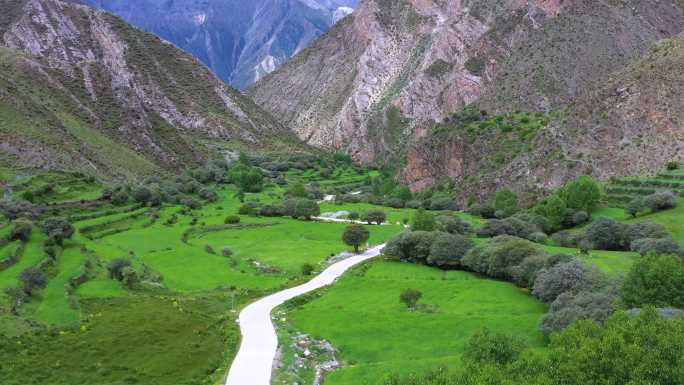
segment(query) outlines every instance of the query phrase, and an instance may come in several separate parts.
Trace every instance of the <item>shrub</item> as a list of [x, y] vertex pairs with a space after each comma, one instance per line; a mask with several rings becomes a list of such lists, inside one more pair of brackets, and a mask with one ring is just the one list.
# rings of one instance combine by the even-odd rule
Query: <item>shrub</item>
[[616, 308], [616, 302], [618, 295], [617, 285], [611, 285], [599, 291], [581, 291], [576, 294], [569, 292], [562, 293], [551, 304], [549, 310], [542, 318], [540, 325], [540, 330], [546, 335], [563, 330], [572, 323], [579, 320], [591, 320], [603, 323], [612, 315]]
[[569, 261], [571, 262], [561, 263], [539, 272], [535, 280], [532, 294], [543, 302], [547, 303], [551, 303], [560, 295], [577, 289], [583, 284], [583, 280], [587, 272], [587, 268], [579, 261]]
[[567, 203], [561, 198], [557, 195], [553, 195], [541, 206], [539, 210], [548, 220], [551, 226], [554, 230], [562, 228], [562, 226], [566, 218], [568, 212]]
[[588, 222], [590, 219], [590, 215], [585, 211], [577, 211], [572, 214], [571, 219], [572, 225], [575, 226], [581, 225]]
[[414, 231], [405, 231], [390, 239], [383, 251], [383, 254], [412, 262], [425, 263], [430, 255], [432, 245], [437, 235], [436, 233], [423, 231]]
[[600, 187], [597, 181], [588, 176], [579, 176], [576, 180], [565, 185], [559, 192], [560, 197], [565, 201], [568, 209], [579, 210], [587, 212], [592, 212], [595, 208], [601, 198], [601, 194]]
[[36, 206], [29, 202], [24, 200], [0, 200], [0, 212], [4, 215], [9, 219], [12, 220], [24, 217], [25, 218], [36, 218], [41, 214], [41, 210]]
[[149, 188], [142, 186], [140, 186], [134, 190], [132, 194], [135, 201], [139, 203], [145, 204], [151, 200], [152, 194], [151, 190]]
[[497, 191], [495, 196], [494, 205], [495, 213], [498, 213], [497, 217], [502, 218], [506, 218], [515, 214], [518, 210], [518, 199], [516, 194], [511, 190], [507, 188], [502, 188]]
[[254, 205], [248, 204], [244, 204], [239, 207], [238, 212], [239, 215], [247, 215], [252, 216], [256, 214], [257, 213], [257, 209]]
[[309, 221], [312, 217], [320, 215], [320, 208], [317, 202], [307, 199], [293, 199], [285, 201], [284, 206], [284, 211], [286, 215], [290, 216], [295, 219], [299, 218], [303, 218]]
[[603, 250], [624, 250], [628, 245], [626, 242], [626, 226], [614, 220], [605, 218], [601, 218], [590, 225], [586, 232], [586, 238], [593, 244], [595, 248]]
[[109, 278], [121, 281], [123, 280], [123, 270], [128, 267], [133, 266], [130, 260], [123, 258], [116, 258], [109, 262], [106, 266], [109, 274]]
[[547, 235], [545, 233], [541, 232], [535, 232], [530, 234], [527, 238], [531, 241], [536, 243], [543, 244], [543, 245], [548, 244], [549, 239]]
[[349, 220], [358, 220], [360, 218], [360, 214], [357, 212], [353, 211], [349, 213], [347, 217], [348, 217]]
[[421, 292], [415, 289], [409, 289], [404, 289], [400, 295], [400, 302], [405, 303], [406, 307], [412, 310], [416, 308], [418, 302], [422, 296]]
[[202, 188], [199, 192], [198, 194], [200, 198], [205, 200], [209, 202], [214, 202], [218, 201], [218, 194], [214, 191], [210, 189], [206, 188]]
[[364, 214], [363, 219], [365, 221], [369, 224], [375, 223], [379, 225], [380, 225], [385, 222], [386, 218], [386, 214], [384, 211], [380, 210], [370, 210]]
[[647, 238], [663, 238], [668, 237], [669, 234], [663, 225], [650, 222], [638, 222], [640, 223], [631, 224], [626, 227], [626, 233], [625, 231], [627, 246], [633, 241], [638, 239]]
[[479, 366], [480, 365], [493, 363], [499, 365], [506, 365], [511, 363], [517, 359], [526, 348], [526, 344], [524, 340], [518, 337], [501, 334], [495, 334], [484, 328], [473, 335], [467, 343], [464, 350], [463, 357], [463, 361], [469, 365]]
[[561, 231], [552, 235], [552, 240], [558, 245], [562, 247], [566, 247], [571, 248], [577, 247], [578, 241], [581, 239], [581, 235], [571, 231]]
[[263, 174], [256, 168], [243, 163], [239, 163], [230, 170], [228, 174], [229, 180], [238, 187], [240, 191], [245, 192], [257, 193], [263, 191]]
[[216, 253], [214, 249], [211, 245], [206, 245], [205, 248], [205, 252], [209, 254], [215, 255]]
[[532, 223], [525, 222], [519, 218], [513, 217], [502, 219], [494, 219], [487, 221], [487, 223], [476, 232], [479, 237], [493, 237], [503, 235], [507, 235], [516, 236], [522, 238], [529, 238], [534, 233], [541, 231], [539, 227]]
[[470, 229], [470, 224], [459, 217], [455, 216], [440, 215], [435, 218], [436, 224], [436, 229], [440, 231], [452, 234], [466, 234]]
[[284, 207], [280, 205], [275, 205], [267, 204], [260, 207], [259, 211], [259, 215], [266, 217], [280, 217], [285, 215], [285, 209]]
[[389, 198], [385, 201], [385, 205], [394, 208], [402, 208], [405, 206], [405, 202], [402, 200], [401, 199], [392, 197], [393, 198]]
[[370, 234], [367, 228], [361, 225], [355, 224], [349, 224], [346, 228], [343, 234], [342, 239], [344, 243], [350, 246], [353, 246], [356, 253], [360, 252], [359, 251], [359, 247], [364, 243], [368, 241]]
[[429, 206], [430, 210], [457, 210], [458, 206], [455, 201], [454, 198], [446, 196], [437, 196], [431, 198]]
[[649, 208], [652, 212], [656, 212], [674, 208], [677, 206], [677, 198], [675, 194], [671, 192], [656, 192], [656, 193], [649, 195], [644, 198], [644, 205]]
[[680, 258], [667, 255], [647, 255], [639, 259], [631, 268], [622, 286], [620, 297], [624, 305], [628, 307], [640, 307], [647, 306], [684, 308], [684, 265]]
[[521, 287], [529, 288], [533, 287], [537, 275], [542, 269], [552, 266], [550, 256], [542, 253], [526, 256], [519, 265], [515, 266], [511, 269], [511, 275], [514, 283]]
[[54, 217], [55, 218], [50, 218], [44, 221], [42, 225], [44, 231], [56, 244], [61, 245], [64, 239], [72, 238], [75, 230], [73, 226], [66, 219], [62, 218]]
[[301, 270], [302, 275], [306, 276], [310, 276], [314, 272], [315, 268], [316, 267], [309, 263], [306, 263], [302, 265]]
[[411, 229], [415, 231], [431, 231], [435, 230], [436, 224], [435, 218], [432, 214], [427, 212], [423, 209], [418, 209], [415, 213], [413, 219], [411, 223]]
[[224, 247], [221, 251], [222, 256], [227, 257], [231, 257], [233, 254], [233, 250], [228, 247]]
[[25, 270], [20, 274], [19, 279], [22, 285], [24, 292], [30, 297], [36, 290], [45, 288], [47, 285], [47, 278], [45, 274], [39, 269], [35, 267], [30, 267]]
[[32, 231], [32, 224], [30, 221], [18, 219], [13, 222], [13, 226], [11, 231], [9, 235], [9, 240], [11, 241], [15, 240], [19, 240], [26, 243], [29, 239]]
[[121, 273], [122, 277], [121, 281], [126, 288], [132, 289], [136, 287], [140, 281], [140, 278], [136, 271], [130, 266], [127, 266], [122, 269]]
[[418, 209], [422, 207], [422, 205], [420, 201], [416, 200], [410, 200], [405, 203], [405, 207], [407, 208], [414, 209]]
[[625, 208], [626, 213], [634, 218], [643, 210], [644, 206], [644, 201], [642, 197], [634, 197], [628, 204]]
[[643, 238], [641, 239], [637, 239], [631, 242], [631, 250], [639, 253], [643, 256], [647, 254], [654, 253], [658, 255], [672, 255], [683, 256], [684, 252], [677, 242], [670, 238], [662, 238], [658, 239], [650, 238]]
[[460, 266], [462, 257], [476, 244], [470, 238], [457, 234], [439, 233], [435, 238], [431, 246], [429, 256], [426, 261], [430, 265], [446, 269], [452, 269]]
[[226, 217], [224, 221], [225, 224], [236, 224], [240, 223], [241, 219], [238, 215], [230, 215]]
[[196, 200], [190, 197], [186, 197], [182, 199], [181, 198], [180, 203], [183, 205], [189, 208], [194, 210], [198, 209], [202, 207], [201, 203]]
[[526, 240], [510, 236], [501, 236], [493, 238], [489, 243], [478, 245], [470, 250], [462, 260], [462, 265], [472, 271], [490, 276], [490, 277], [508, 279], [512, 278], [516, 266], [518, 265], [528, 256], [543, 253], [534, 244]]

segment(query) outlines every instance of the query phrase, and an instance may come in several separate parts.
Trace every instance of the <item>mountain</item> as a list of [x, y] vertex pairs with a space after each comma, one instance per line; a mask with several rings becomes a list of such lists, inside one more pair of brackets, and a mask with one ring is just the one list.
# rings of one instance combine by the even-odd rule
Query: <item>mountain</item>
[[81, 0], [86, 3], [120, 16], [133, 25], [158, 35], [197, 57], [226, 82], [240, 89], [245, 88], [289, 59], [326, 31], [336, 22], [354, 10], [357, 0], [135, 0]]
[[77, 171], [106, 178], [129, 178], [197, 164], [229, 148], [276, 149], [299, 148], [300, 143], [291, 132], [241, 94], [223, 83], [193, 57], [153, 35], [131, 27], [118, 17], [81, 5], [54, 0], [5, 0], [0, 7], [0, 110], [1, 163], [15, 166]]
[[[506, 0], [366, 0], [348, 17], [282, 67], [258, 82], [249, 91], [255, 101], [294, 129], [301, 138], [317, 146], [346, 150], [357, 162], [395, 164], [404, 178], [415, 190], [427, 187], [446, 177], [454, 179], [467, 196], [488, 194], [499, 185], [510, 184], [521, 192], [535, 193], [553, 188], [580, 172], [604, 177], [642, 172], [660, 167], [665, 160], [684, 156], [676, 141], [682, 136], [681, 110], [661, 107], [677, 105], [677, 92], [653, 93], [654, 99], [630, 104], [630, 115], [613, 95], [621, 81], [630, 85], [627, 73], [653, 59], [651, 50], [661, 39], [674, 38], [684, 30], [684, 2], [678, 0], [647, 2], [636, 0]], [[666, 71], [670, 90], [682, 89], [683, 71]], [[469, 104], [483, 115], [475, 118], [462, 111]], [[654, 78], [647, 84], [643, 79], [637, 88], [653, 90]], [[655, 141], [647, 136], [657, 132], [662, 137]], [[511, 132], [514, 127], [524, 129], [524, 135]], [[641, 153], [639, 161], [624, 161]]]

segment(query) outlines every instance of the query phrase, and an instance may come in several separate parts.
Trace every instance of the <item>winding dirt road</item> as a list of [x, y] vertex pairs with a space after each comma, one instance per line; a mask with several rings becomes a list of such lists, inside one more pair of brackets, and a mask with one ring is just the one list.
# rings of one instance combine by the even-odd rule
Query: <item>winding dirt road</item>
[[381, 245], [370, 249], [363, 253], [338, 262], [332, 265], [310, 281], [302, 285], [278, 292], [249, 305], [240, 313], [239, 320], [242, 336], [242, 342], [237, 355], [231, 366], [225, 385], [270, 385], [273, 364], [278, 346], [277, 335], [271, 319], [271, 314], [274, 309], [288, 300], [317, 289], [331, 284], [346, 271], [352, 267], [379, 255], [384, 245]]

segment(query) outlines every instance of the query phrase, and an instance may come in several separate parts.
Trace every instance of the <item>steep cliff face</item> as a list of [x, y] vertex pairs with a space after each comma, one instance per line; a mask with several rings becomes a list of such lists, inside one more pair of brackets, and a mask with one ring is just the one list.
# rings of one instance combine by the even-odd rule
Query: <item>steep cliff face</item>
[[[679, 34], [684, 27], [684, 5], [676, 0], [649, 2], [634, 0], [615, 1], [603, 0], [397, 0], [368, 0], [361, 3], [354, 15], [277, 71], [256, 84], [249, 92], [256, 101], [295, 130], [300, 137], [316, 145], [347, 150], [355, 159], [364, 162], [389, 162], [400, 165], [404, 176], [415, 189], [432, 184], [441, 176], [450, 176], [460, 181], [471, 180], [474, 190], [497, 184], [517, 184], [522, 189], [543, 189], [557, 185], [576, 172], [562, 173], [556, 169], [565, 165], [548, 160], [533, 164], [537, 154], [562, 153], [567, 146], [574, 147], [567, 123], [551, 122], [536, 133], [538, 145], [520, 157], [529, 157], [528, 162], [507, 157], [509, 164], [493, 168], [483, 175], [481, 165], [488, 164], [494, 140], [481, 136], [468, 143], [453, 137], [446, 143], [432, 135], [434, 122], [442, 122], [471, 103], [492, 115], [523, 111], [547, 113], [561, 110], [577, 99], [587, 97], [597, 85], [604, 86], [609, 78], [646, 54], [657, 41]], [[552, 138], [569, 136], [561, 149]], [[535, 176], [547, 178], [540, 186], [535, 183]], [[527, 169], [511, 170], [513, 164]], [[616, 164], [604, 168], [618, 169]]]
[[0, 131], [4, 160], [27, 166], [76, 170], [111, 177], [131, 176], [155, 170], [159, 167], [171, 169], [198, 162], [229, 144], [265, 149], [281, 141], [283, 146], [297, 145], [296, 139], [281, 125], [243, 96], [225, 85], [195, 59], [155, 36], [130, 27], [119, 18], [81, 5], [52, 0], [11, 0], [3, 5], [15, 15], [2, 23], [2, 72], [0, 79]]
[[358, 0], [210, 0], [206, 1], [186, 0], [82, 0], [83, 2], [118, 15], [130, 23], [160, 36], [197, 57], [223, 80], [240, 89], [245, 88], [286, 61], [326, 31], [341, 18], [352, 12]]

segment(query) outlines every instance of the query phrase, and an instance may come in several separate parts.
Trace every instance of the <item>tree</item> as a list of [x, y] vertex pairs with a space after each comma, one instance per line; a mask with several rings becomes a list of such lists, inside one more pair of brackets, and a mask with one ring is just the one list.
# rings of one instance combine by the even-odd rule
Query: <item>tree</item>
[[463, 355], [463, 359], [467, 364], [478, 366], [482, 364], [493, 363], [499, 365], [506, 365], [516, 360], [527, 347], [525, 342], [522, 338], [501, 334], [494, 334], [488, 328], [483, 328], [472, 336], [466, 345]]
[[121, 270], [122, 282], [127, 288], [132, 289], [136, 287], [140, 281], [140, 278], [136, 271], [130, 266], [126, 266]]
[[452, 234], [463, 234], [467, 233], [470, 229], [470, 224], [459, 217], [453, 216], [442, 215], [437, 217], [436, 218], [436, 229], [440, 231]]
[[408, 288], [403, 291], [400, 295], [400, 301], [405, 304], [407, 308], [411, 310], [415, 310], [418, 302], [422, 296], [421, 292], [415, 289]]
[[432, 245], [438, 233], [434, 232], [418, 231], [405, 231], [390, 239], [383, 250], [383, 254], [403, 260], [418, 263], [425, 263], [430, 255]]
[[502, 188], [497, 191], [495, 196], [494, 205], [497, 215], [497, 217], [504, 218], [511, 216], [518, 211], [518, 199], [516, 194], [511, 190], [507, 188]]
[[293, 185], [292, 185], [286, 192], [285, 194], [290, 197], [295, 198], [308, 198], [308, 193], [305, 186], [301, 183], [297, 183]]
[[406, 202], [412, 199], [413, 195], [408, 187], [400, 185], [398, 185], [394, 190], [392, 194], [393, 197], [399, 199], [404, 202]]
[[47, 235], [51, 239], [57, 244], [61, 246], [63, 242], [63, 240], [71, 238], [73, 235], [75, 230], [73, 226], [67, 220], [63, 218], [54, 217], [48, 219], [44, 222], [42, 227]]
[[568, 209], [565, 201], [558, 196], [554, 195], [549, 198], [544, 206], [544, 215], [549, 221], [552, 229], [557, 229], [561, 228], [564, 221], [566, 217]]
[[309, 276], [314, 272], [315, 268], [316, 267], [309, 263], [306, 263], [302, 265], [301, 269], [302, 275], [307, 276]]
[[539, 298], [542, 302], [549, 303], [553, 302], [556, 298], [562, 294], [579, 288], [583, 283], [584, 278], [587, 273], [587, 268], [580, 261], [573, 261], [565, 263], [561, 263], [539, 272], [536, 277], [532, 293], [535, 297]]
[[625, 306], [629, 308], [647, 306], [684, 308], [684, 264], [681, 259], [673, 256], [661, 256], [650, 254], [639, 259], [631, 268], [623, 284], [620, 297]]
[[638, 213], [642, 211], [644, 207], [644, 201], [642, 197], [634, 197], [628, 204], [625, 208], [626, 213], [634, 218], [638, 215]]
[[230, 215], [226, 217], [224, 221], [225, 224], [239, 224], [241, 220], [239, 216], [237, 215]]
[[109, 273], [109, 277], [116, 280], [120, 281], [124, 280], [123, 269], [133, 266], [130, 260], [123, 258], [117, 258], [110, 261], [107, 265], [107, 269]]
[[21, 273], [19, 278], [23, 288], [24, 292], [30, 297], [34, 291], [38, 289], [44, 289], [47, 285], [47, 278], [43, 272], [39, 269], [35, 267], [30, 267], [25, 270]]
[[151, 190], [146, 187], [142, 186], [140, 186], [133, 191], [133, 197], [136, 202], [143, 204], [145, 204], [150, 201], [152, 197], [152, 193]]
[[285, 214], [295, 219], [299, 218], [303, 218], [309, 220], [313, 217], [320, 215], [320, 207], [317, 202], [307, 199], [291, 199], [284, 202]]
[[639, 253], [643, 256], [652, 253], [659, 255], [669, 255], [684, 256], [684, 252], [678, 243], [671, 238], [662, 238], [658, 239], [650, 238], [640, 238], [642, 239], [637, 239], [631, 242], [631, 250]]
[[254, 167], [252, 167], [243, 163], [239, 163], [230, 170], [228, 174], [230, 181], [237, 186], [240, 191], [245, 192], [257, 193], [263, 191], [263, 176], [260, 170]]
[[24, 302], [28, 301], [28, 297], [26, 293], [22, 288], [16, 287], [10, 287], [5, 289], [5, 293], [9, 299], [10, 303], [10, 311], [12, 315], [18, 316], [18, 309]]
[[378, 225], [380, 225], [385, 222], [386, 218], [387, 217], [385, 212], [381, 210], [370, 210], [364, 214], [364, 221], [365, 221], [369, 224], [375, 223]]
[[15, 240], [19, 240], [26, 243], [29, 239], [32, 231], [32, 223], [27, 220], [18, 219], [13, 222], [13, 227], [9, 235], [9, 240], [11, 241]]
[[589, 176], [579, 176], [575, 181], [566, 184], [560, 191], [560, 196], [565, 201], [568, 208], [575, 210], [580, 210], [588, 212], [592, 212], [595, 208], [601, 198], [601, 192], [599, 184], [596, 180]]
[[649, 195], [644, 198], [644, 205], [649, 208], [652, 212], [656, 212], [664, 210], [671, 209], [677, 206], [677, 198], [675, 194], [669, 191], [667, 192], [657, 192], [653, 194]]
[[411, 229], [414, 231], [434, 231], [436, 226], [435, 216], [423, 209], [418, 209], [415, 213], [413, 219], [411, 223]]
[[459, 234], [439, 233], [433, 242], [430, 249], [430, 254], [427, 260], [427, 264], [446, 269], [458, 268], [461, 264], [461, 260], [466, 253], [475, 245], [474, 241], [467, 237]]
[[611, 219], [605, 218], [601, 218], [592, 223], [588, 228], [586, 232], [586, 238], [593, 244], [596, 249], [603, 250], [624, 250], [628, 245], [626, 241], [626, 229], [625, 225]]
[[370, 234], [367, 228], [361, 225], [357, 224], [349, 224], [346, 228], [343, 234], [342, 239], [344, 243], [350, 246], [353, 246], [356, 253], [360, 252], [359, 251], [359, 247], [363, 244], [369, 240]]

